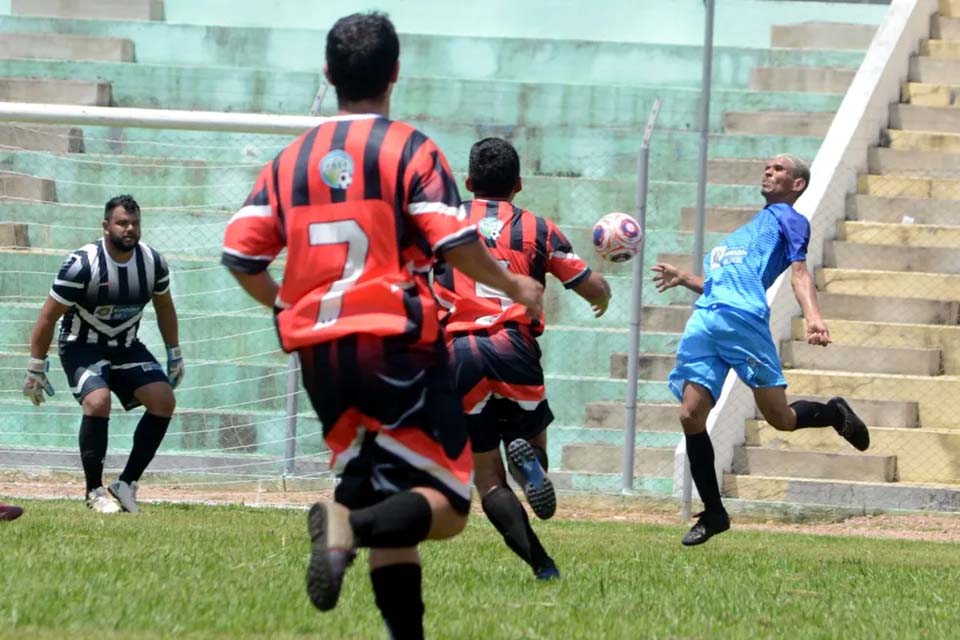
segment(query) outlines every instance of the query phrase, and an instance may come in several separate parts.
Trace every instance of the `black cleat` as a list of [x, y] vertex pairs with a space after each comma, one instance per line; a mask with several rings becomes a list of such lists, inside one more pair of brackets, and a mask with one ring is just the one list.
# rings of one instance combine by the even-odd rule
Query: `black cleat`
[[331, 610], [336, 606], [345, 573], [356, 555], [355, 541], [349, 519], [349, 509], [337, 503], [325, 501], [315, 503], [311, 508], [308, 515], [308, 529], [311, 540], [311, 555], [307, 570], [307, 593], [315, 607], [322, 611]]
[[870, 445], [870, 439], [869, 432], [865, 424], [855, 413], [846, 401], [841, 397], [834, 397], [827, 402], [836, 407], [843, 417], [843, 423], [842, 427], [835, 427], [838, 433], [859, 451], [864, 451], [868, 449]]
[[718, 512], [709, 512], [705, 511], [695, 515], [698, 519], [697, 523], [685, 534], [681, 541], [684, 546], [693, 546], [702, 544], [709, 540], [713, 536], [726, 531], [730, 528], [730, 521], [729, 516], [725, 510]]
[[511, 475], [521, 486], [528, 502], [537, 517], [543, 520], [548, 519], [554, 515], [556, 508], [556, 495], [552, 482], [541, 465], [530, 443], [523, 439], [515, 439], [508, 445], [507, 452]]
[[536, 571], [536, 579], [539, 581], [552, 581], [559, 580], [561, 576], [559, 571], [555, 565], [551, 563], [543, 567]]

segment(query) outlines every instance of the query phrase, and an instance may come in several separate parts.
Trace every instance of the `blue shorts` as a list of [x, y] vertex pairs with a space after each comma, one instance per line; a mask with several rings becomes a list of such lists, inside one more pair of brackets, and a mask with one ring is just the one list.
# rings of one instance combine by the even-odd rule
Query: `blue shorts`
[[683, 388], [686, 381], [695, 383], [709, 389], [715, 403], [720, 395], [727, 374], [732, 367], [743, 382], [752, 388], [786, 386], [779, 357], [768, 324], [730, 308], [714, 306], [710, 308], [697, 308], [690, 317], [677, 350], [676, 363], [668, 378], [668, 385], [675, 396], [682, 400]]

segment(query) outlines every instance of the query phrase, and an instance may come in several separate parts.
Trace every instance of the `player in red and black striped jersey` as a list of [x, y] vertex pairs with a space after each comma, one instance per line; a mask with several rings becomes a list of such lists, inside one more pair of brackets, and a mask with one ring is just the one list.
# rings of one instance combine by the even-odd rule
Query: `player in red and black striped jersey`
[[[544, 519], [552, 516], [556, 506], [555, 492], [547, 475], [546, 430], [553, 417], [546, 399], [537, 337], [544, 332], [544, 316], [530, 317], [508, 294], [478, 283], [475, 279], [441, 260], [435, 270], [435, 292], [441, 305], [441, 320], [447, 331], [452, 365], [466, 415], [475, 464], [475, 482], [485, 513], [504, 538], [508, 546], [529, 564], [540, 580], [560, 577], [556, 566], [535, 535], [521, 503], [507, 485], [500, 450], [501, 442], [505, 445], [512, 475], [520, 483], [535, 514]], [[471, 149], [467, 187], [476, 197], [466, 204], [469, 221], [475, 224], [490, 252], [511, 271], [528, 275], [544, 285], [547, 272], [590, 303], [598, 317], [606, 311], [611, 292], [605, 278], [591, 271], [553, 222], [511, 204], [522, 187], [519, 158], [513, 146], [503, 139], [489, 138], [477, 142]]]
[[[398, 74], [399, 41], [390, 21], [381, 14], [354, 14], [338, 21], [328, 33], [326, 76], [337, 92], [339, 114], [295, 140], [264, 168], [248, 199], [227, 226], [222, 260], [247, 292], [263, 304], [275, 308], [282, 347], [300, 354], [304, 385], [321, 420], [339, 481], [333, 502], [317, 502], [308, 518], [312, 549], [306, 586], [313, 604], [324, 611], [335, 606], [345, 572], [359, 546], [370, 547], [371, 578], [378, 606], [393, 637], [422, 638], [421, 576], [417, 546], [422, 540], [452, 537], [464, 528], [469, 508], [473, 463], [459, 398], [453, 386], [434, 299], [426, 278], [433, 258], [440, 256], [478, 281], [509, 292], [535, 318], [540, 312], [543, 288], [534, 279], [507, 271], [489, 253], [463, 209], [452, 174], [442, 153], [430, 139], [407, 124], [388, 119], [391, 90]], [[287, 251], [283, 282], [279, 287], [265, 269], [284, 247]]]

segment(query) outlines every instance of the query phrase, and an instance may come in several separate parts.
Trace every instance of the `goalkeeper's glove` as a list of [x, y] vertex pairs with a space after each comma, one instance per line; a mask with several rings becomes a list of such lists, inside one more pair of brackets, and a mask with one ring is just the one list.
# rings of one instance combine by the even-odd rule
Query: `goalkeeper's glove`
[[23, 386], [23, 395], [31, 400], [34, 405], [38, 406], [45, 401], [44, 392], [49, 396], [53, 396], [55, 392], [53, 387], [47, 377], [46, 373], [49, 369], [49, 361], [45, 358], [41, 358], [31, 357], [27, 368], [27, 372]]
[[167, 367], [168, 381], [174, 389], [178, 386], [183, 379], [185, 368], [180, 346], [167, 346]]

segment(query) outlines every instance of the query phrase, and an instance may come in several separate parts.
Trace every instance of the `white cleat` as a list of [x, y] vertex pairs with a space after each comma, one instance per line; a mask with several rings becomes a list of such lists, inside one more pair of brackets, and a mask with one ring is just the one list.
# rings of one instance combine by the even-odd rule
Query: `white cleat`
[[121, 507], [112, 498], [108, 496], [106, 491], [102, 486], [88, 492], [86, 500], [87, 506], [95, 512], [109, 514], [121, 512]]
[[129, 483], [121, 480], [117, 480], [108, 485], [108, 491], [119, 503], [121, 508], [125, 511], [131, 513], [138, 513], [138, 506], [136, 500], [136, 496], [138, 485], [136, 481]]

